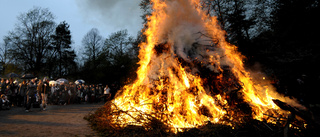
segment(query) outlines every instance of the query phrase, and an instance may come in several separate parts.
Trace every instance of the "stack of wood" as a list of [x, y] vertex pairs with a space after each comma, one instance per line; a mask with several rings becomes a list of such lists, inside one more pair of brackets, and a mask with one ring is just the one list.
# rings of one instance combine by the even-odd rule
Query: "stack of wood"
[[[248, 103], [244, 100], [243, 95], [239, 92], [242, 88], [242, 83], [233, 75], [228, 66], [222, 66], [223, 71], [218, 72], [214, 72], [211, 70], [199, 60], [186, 61], [180, 57], [176, 56], [182, 66], [189, 66], [198, 70], [195, 75], [199, 76], [203, 81], [203, 85], [207, 86], [210, 96], [220, 95], [228, 101], [227, 106], [219, 104], [227, 113], [225, 117], [219, 120], [228, 122], [233, 122], [231, 126], [209, 123], [197, 128], [187, 128], [183, 130], [183, 132], [174, 133], [162, 118], [161, 121], [153, 116], [164, 117], [164, 119], [168, 119], [169, 115], [160, 112], [166, 109], [164, 104], [152, 105], [158, 111], [153, 114], [147, 114], [135, 109], [124, 111], [110, 101], [93, 113], [89, 114], [85, 117], [91, 124], [93, 128], [99, 131], [104, 136], [212, 136], [235, 137], [255, 137], [259, 136], [260, 137], [307, 136], [316, 131], [313, 127], [307, 128], [306, 124], [309, 124], [310, 119], [295, 109], [280, 101], [276, 100], [274, 101], [279, 107], [293, 113], [288, 117], [279, 117], [269, 116], [269, 118], [276, 122], [272, 124], [265, 121], [254, 120], [252, 114], [254, 113]], [[169, 52], [171, 46], [167, 43], [163, 43], [156, 46], [154, 49], [158, 55]], [[122, 122], [120, 116], [127, 115], [136, 121], [126, 125], [121, 125]], [[202, 115], [206, 115], [208, 110], [204, 107], [200, 109]], [[301, 120], [297, 120], [294, 115], [298, 115], [304, 119], [301, 124]], [[232, 116], [239, 119], [238, 121], [232, 120], [227, 116]], [[131, 111], [138, 115], [136, 116], [130, 116]], [[154, 92], [158, 92], [155, 88], [150, 90]], [[161, 99], [166, 100], [165, 95]], [[165, 93], [165, 90], [160, 92]]]

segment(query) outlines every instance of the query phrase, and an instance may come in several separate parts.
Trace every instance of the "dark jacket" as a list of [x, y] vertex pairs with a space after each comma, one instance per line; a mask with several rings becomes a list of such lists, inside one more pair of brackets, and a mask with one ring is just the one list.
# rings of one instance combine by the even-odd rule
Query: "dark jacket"
[[31, 82], [29, 84], [28, 82], [27, 91], [26, 95], [33, 96], [34, 96], [35, 93], [36, 95], [37, 89], [37, 85], [35, 83]]
[[10, 89], [6, 89], [6, 95], [8, 96], [12, 96], [13, 94], [12, 90], [9, 88]]
[[48, 82], [45, 81], [43, 84], [43, 92], [41, 93], [50, 94], [51, 94], [51, 87], [50, 87]]
[[17, 86], [12, 82], [9, 83], [10, 89], [12, 91], [12, 95], [15, 96], [17, 94], [15, 93]]
[[1, 84], [1, 90], [2, 94], [4, 94], [6, 89], [6, 83], [4, 82], [2, 83]]
[[26, 96], [27, 89], [27, 85], [26, 84], [23, 84], [19, 85], [19, 92], [20, 96]]

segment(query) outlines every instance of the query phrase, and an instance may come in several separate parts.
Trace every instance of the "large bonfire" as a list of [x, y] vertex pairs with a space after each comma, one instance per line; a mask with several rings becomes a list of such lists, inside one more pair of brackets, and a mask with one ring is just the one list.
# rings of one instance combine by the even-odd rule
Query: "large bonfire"
[[237, 51], [237, 47], [227, 42], [225, 38], [225, 33], [218, 24], [216, 17], [210, 17], [203, 11], [199, 0], [151, 0], [152, 6], [152, 15], [148, 17], [147, 28], [144, 33], [147, 37], [146, 42], [140, 44], [139, 61], [140, 66], [137, 71], [137, 78], [134, 83], [124, 86], [115, 97], [115, 99], [107, 103], [108, 110], [100, 119], [107, 121], [108, 126], [114, 128], [124, 128], [131, 125], [149, 128], [148, 125], [156, 120], [166, 126], [170, 132], [177, 132], [211, 123], [232, 126], [243, 121], [247, 118], [270, 122], [275, 122], [268, 117], [286, 117], [290, 112], [282, 110], [271, 100], [277, 99], [290, 104], [296, 107], [300, 107], [295, 101], [279, 95], [268, 81], [262, 79], [260, 75], [258, 80], [254, 75], [244, 68], [244, 56]]

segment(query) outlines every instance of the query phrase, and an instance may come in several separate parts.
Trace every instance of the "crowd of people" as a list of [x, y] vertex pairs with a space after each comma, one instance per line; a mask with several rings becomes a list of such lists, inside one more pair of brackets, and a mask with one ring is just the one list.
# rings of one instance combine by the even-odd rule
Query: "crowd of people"
[[25, 111], [29, 112], [31, 108], [39, 108], [42, 110], [46, 110], [48, 104], [53, 105], [64, 105], [78, 103], [97, 103], [102, 101], [106, 102], [107, 100], [111, 99], [111, 91], [114, 88], [107, 86], [109, 85], [104, 86], [100, 84], [85, 85], [84, 83], [77, 83], [79, 84], [71, 83], [66, 83], [62, 82], [58, 83], [51, 83], [48, 78], [38, 79], [24, 80], [20, 83], [12, 78], [7, 79], [1, 79], [0, 94], [1, 95], [0, 102], [0, 110], [7, 110], [13, 107], [25, 107]]

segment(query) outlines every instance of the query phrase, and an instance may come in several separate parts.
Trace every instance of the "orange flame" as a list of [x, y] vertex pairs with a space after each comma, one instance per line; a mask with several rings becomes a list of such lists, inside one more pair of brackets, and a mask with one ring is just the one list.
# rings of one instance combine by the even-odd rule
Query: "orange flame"
[[[172, 1], [156, 0], [152, 0], [152, 7], [153, 11], [152, 16], [148, 17], [147, 29], [144, 33], [147, 37], [146, 42], [140, 44], [139, 62], [140, 66], [137, 71], [137, 79], [133, 84], [124, 86], [113, 101], [114, 105], [112, 109], [119, 109], [128, 113], [121, 113], [120, 116], [114, 116], [113, 122], [125, 126], [134, 124], [143, 126], [143, 124], [149, 122], [149, 117], [155, 118], [161, 121], [171, 128], [175, 132], [186, 128], [197, 127], [206, 124], [207, 122], [231, 125], [235, 122], [241, 121], [242, 118], [237, 116], [236, 112], [231, 112], [229, 102], [225, 93], [213, 95], [204, 84], [204, 80], [196, 73], [198, 70], [183, 64], [179, 59], [181, 59], [192, 64], [193, 61], [199, 61], [213, 72], [220, 72], [224, 71], [220, 66], [229, 66], [233, 75], [242, 85], [241, 92], [245, 101], [249, 104], [253, 111], [252, 117], [258, 120], [263, 120], [267, 115], [288, 114], [288, 112], [280, 110], [271, 100], [275, 98], [285, 101], [290, 100], [277, 94], [274, 90], [271, 85], [263, 85], [253, 79], [250, 72], [246, 71], [243, 64], [244, 57], [237, 51], [237, 47], [226, 42], [225, 37], [225, 32], [220, 29], [216, 17], [208, 17], [201, 9], [199, 0], [176, 0]], [[161, 43], [167, 43], [161, 48], [168, 48], [160, 54], [157, 54], [154, 48]], [[185, 53], [191, 51], [197, 54], [190, 56]], [[191, 46], [194, 42], [199, 44], [195, 49]], [[200, 45], [211, 45], [206, 48]], [[200, 57], [204, 56], [208, 58]]]

